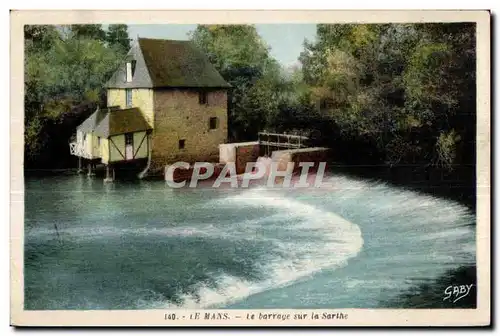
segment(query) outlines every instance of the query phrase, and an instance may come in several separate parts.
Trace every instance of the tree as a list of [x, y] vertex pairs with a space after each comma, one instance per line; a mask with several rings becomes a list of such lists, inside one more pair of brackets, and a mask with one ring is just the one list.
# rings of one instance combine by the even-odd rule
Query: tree
[[409, 55], [408, 67], [404, 70], [403, 81], [405, 86], [406, 108], [422, 112], [418, 115], [421, 124], [425, 124], [429, 134], [434, 140], [432, 151], [432, 157], [433, 163], [452, 171], [455, 165], [475, 162], [474, 152], [475, 128], [470, 126], [475, 124], [476, 109], [475, 46], [475, 25], [468, 23], [453, 23], [433, 24], [415, 24], [415, 30], [419, 37], [419, 41]]
[[[300, 58], [303, 66], [304, 81], [310, 85], [312, 99], [321, 102], [318, 110], [338, 128], [338, 133], [326, 140], [336, 142], [353, 138], [365, 147], [367, 142], [374, 146], [373, 151], [380, 153], [381, 160], [392, 165], [407, 162], [421, 161], [452, 168], [457, 159], [455, 142], [462, 140], [465, 130], [464, 123], [457, 118], [457, 111], [475, 111], [473, 101], [475, 80], [474, 75], [474, 33], [469, 24], [374, 24], [318, 25], [316, 43], [305, 42], [305, 49]], [[460, 125], [461, 131], [455, 130]]]
[[25, 31], [25, 98], [25, 152], [28, 165], [41, 161], [44, 151], [50, 151], [55, 144], [63, 142], [67, 145], [68, 139], [60, 134], [67, 131], [62, 129], [65, 117], [74, 107], [84, 104], [97, 105], [103, 102], [103, 85], [116, 68], [123, 55], [121, 49], [114, 46], [108, 46], [100, 39], [88, 37], [91, 32], [97, 32], [96, 27], [76, 27], [74, 33], [64, 34], [62, 27], [48, 26], [26, 26]]
[[84, 24], [80, 25], [76, 24], [74, 25], [70, 25], [70, 31], [74, 38], [84, 38], [96, 40], [101, 41], [106, 41], [106, 32], [102, 29], [102, 25], [98, 24]]
[[128, 26], [125, 24], [110, 24], [106, 33], [106, 41], [111, 45], [115, 45], [121, 47], [125, 53], [129, 51], [130, 47], [131, 40], [128, 33]]

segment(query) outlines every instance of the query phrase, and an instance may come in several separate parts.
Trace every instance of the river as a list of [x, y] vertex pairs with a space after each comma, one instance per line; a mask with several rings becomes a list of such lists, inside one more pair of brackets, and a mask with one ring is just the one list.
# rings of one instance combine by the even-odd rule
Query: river
[[315, 189], [272, 189], [262, 186], [254, 186], [248, 189], [172, 189], [162, 181], [117, 181], [103, 184], [102, 178], [90, 178], [80, 175], [25, 178], [25, 308], [30, 310], [61, 309], [244, 308], [368, 308], [402, 306], [401, 295], [419, 295], [418, 286], [433, 285], [446, 271], [475, 266], [475, 214], [459, 203], [418, 193], [378, 182], [357, 179], [340, 174], [332, 174], [327, 177], [330, 187]]

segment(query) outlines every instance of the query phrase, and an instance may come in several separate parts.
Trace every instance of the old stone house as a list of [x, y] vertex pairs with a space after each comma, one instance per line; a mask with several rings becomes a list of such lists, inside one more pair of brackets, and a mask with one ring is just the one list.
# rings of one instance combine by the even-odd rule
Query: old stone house
[[77, 128], [76, 141], [70, 145], [72, 153], [86, 160], [90, 163], [101, 162], [108, 167], [118, 164], [134, 161], [144, 161], [144, 169], [141, 175], [163, 171], [166, 164], [179, 161], [193, 162], [198, 161], [218, 161], [219, 145], [227, 141], [227, 101], [229, 85], [209, 61], [207, 56], [196, 48], [190, 41], [183, 41], [140, 38], [127, 55], [122, 64], [106, 84], [107, 94], [107, 108], [99, 109], [80, 125]]

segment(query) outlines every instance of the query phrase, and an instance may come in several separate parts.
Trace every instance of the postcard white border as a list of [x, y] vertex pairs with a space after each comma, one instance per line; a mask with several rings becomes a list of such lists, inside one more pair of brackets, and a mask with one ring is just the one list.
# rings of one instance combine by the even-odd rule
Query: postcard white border
[[[11, 262], [11, 324], [17, 326], [456, 326], [489, 325], [491, 316], [490, 259], [490, 180], [490, 91], [490, 15], [489, 11], [471, 10], [458, 11], [446, 10], [415, 10], [393, 11], [384, 10], [320, 11], [289, 10], [279, 11], [248, 10], [222, 11], [210, 10], [196, 11], [126, 10], [110, 11], [106, 10], [60, 11], [39, 10], [35, 11], [11, 11], [11, 108], [10, 130], [11, 136], [11, 186], [10, 190], [11, 206], [10, 236]], [[477, 26], [477, 217], [477, 281], [478, 292], [477, 309], [314, 309], [288, 310], [284, 309], [246, 310], [142, 310], [106, 311], [23, 311], [23, 234], [24, 212], [23, 149], [23, 99], [24, 95], [23, 74], [23, 24], [115, 23], [142, 24], [202, 23], [206, 24], [225, 23], [349, 23], [416, 22], [475, 22]], [[258, 312], [295, 313], [343, 313], [348, 315], [348, 319], [324, 320], [294, 320], [285, 322], [260, 320], [248, 321], [245, 315]], [[196, 313], [227, 312], [233, 317], [228, 320], [197, 320], [183, 319], [172, 321], [165, 319], [165, 313], [175, 312], [181, 316], [188, 316]]]

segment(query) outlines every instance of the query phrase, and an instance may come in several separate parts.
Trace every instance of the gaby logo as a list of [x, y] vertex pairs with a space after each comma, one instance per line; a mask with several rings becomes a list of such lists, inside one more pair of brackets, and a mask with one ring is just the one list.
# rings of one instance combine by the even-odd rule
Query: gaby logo
[[445, 296], [442, 301], [444, 301], [448, 300], [454, 303], [465, 297], [469, 294], [472, 287], [473, 287], [473, 283], [468, 285], [452, 285], [447, 287], [444, 292]]
[[264, 181], [268, 187], [293, 188], [302, 188], [313, 187], [318, 188], [324, 185], [323, 179], [326, 167], [326, 162], [301, 162], [296, 165], [294, 162], [289, 162], [285, 165], [279, 162], [272, 162], [268, 165], [262, 162], [247, 162], [245, 170], [243, 174], [237, 174], [236, 163], [228, 163], [224, 165], [217, 165], [207, 162], [197, 162], [192, 165], [186, 162], [177, 162], [165, 168], [165, 178], [169, 187], [174, 188], [182, 188], [187, 186], [191, 188], [197, 188], [198, 182], [213, 180], [212, 187], [217, 189], [223, 185], [233, 188], [248, 188], [252, 181]]

